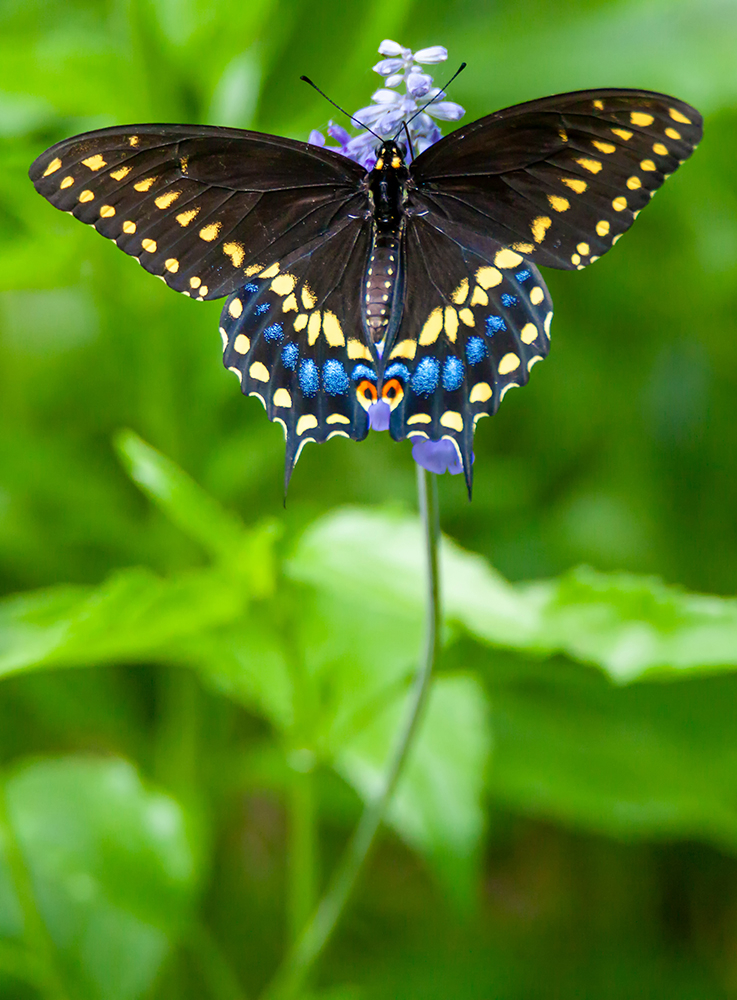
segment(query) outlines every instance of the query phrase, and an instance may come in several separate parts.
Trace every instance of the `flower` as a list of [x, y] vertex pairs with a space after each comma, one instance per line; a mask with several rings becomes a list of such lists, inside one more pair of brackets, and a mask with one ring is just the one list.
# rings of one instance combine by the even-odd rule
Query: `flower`
[[[370, 127], [372, 132], [365, 130], [353, 136], [344, 128], [330, 121], [326, 132], [339, 145], [328, 145], [323, 132], [312, 130], [309, 141], [347, 156], [368, 170], [372, 170], [376, 162], [376, 134], [383, 138], [394, 138], [402, 148], [406, 159], [410, 159], [413, 151], [408, 149], [402, 123], [406, 121], [415, 155], [423, 152], [443, 136], [434, 119], [457, 122], [465, 113], [463, 106], [445, 99], [445, 93], [433, 86], [433, 78], [422, 67], [447, 61], [448, 52], [443, 46], [431, 46], [415, 52], [387, 38], [378, 47], [379, 54], [384, 57], [372, 67], [383, 79], [383, 86], [374, 92], [371, 104], [358, 110], [352, 118], [356, 124]], [[415, 435], [411, 437], [413, 459], [427, 470], [440, 475], [447, 471], [454, 475], [463, 472], [460, 456], [453, 442], [447, 438], [435, 441]], [[369, 425], [373, 431], [389, 430], [391, 410], [388, 403], [380, 399], [368, 409]]]
[[[356, 111], [353, 119], [359, 125], [370, 128], [382, 138], [395, 138], [408, 160], [413, 152], [407, 149], [406, 136], [402, 133], [398, 134], [403, 122], [407, 122], [415, 155], [422, 152], [441, 138], [441, 131], [434, 120], [457, 121], [466, 113], [459, 104], [445, 99], [445, 95], [439, 88], [433, 87], [433, 78], [421, 67], [444, 62], [447, 58], [447, 50], [441, 46], [433, 46], [414, 52], [391, 40], [383, 40], [378, 51], [384, 58], [373, 67], [374, 71], [384, 78], [382, 87], [374, 92], [371, 99], [373, 103]], [[328, 136], [338, 142], [336, 146], [326, 146], [326, 137], [316, 129], [311, 132], [309, 142], [341, 153], [359, 163], [367, 170], [373, 169], [376, 161], [376, 137], [367, 130], [351, 137], [348, 131], [330, 121], [327, 130]], [[430, 101], [434, 102], [414, 118], [413, 116]]]

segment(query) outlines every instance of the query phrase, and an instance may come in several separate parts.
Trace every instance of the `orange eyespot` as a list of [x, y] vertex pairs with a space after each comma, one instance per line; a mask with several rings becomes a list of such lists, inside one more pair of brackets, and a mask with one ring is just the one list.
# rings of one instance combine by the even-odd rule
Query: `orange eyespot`
[[395, 378], [391, 378], [382, 388], [382, 399], [388, 403], [392, 410], [402, 401], [404, 393], [403, 387], [400, 381]]
[[379, 399], [376, 387], [371, 381], [364, 379], [358, 385], [356, 389], [356, 393], [358, 401], [362, 407], [366, 410]]

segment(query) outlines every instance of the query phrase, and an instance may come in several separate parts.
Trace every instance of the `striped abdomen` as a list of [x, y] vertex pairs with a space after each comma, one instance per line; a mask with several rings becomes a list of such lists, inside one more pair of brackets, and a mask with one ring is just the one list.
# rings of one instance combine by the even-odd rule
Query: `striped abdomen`
[[399, 272], [400, 250], [400, 234], [395, 230], [388, 232], [378, 230], [375, 235], [373, 247], [369, 259], [364, 289], [363, 304], [364, 322], [373, 342], [378, 343], [384, 340], [394, 300]]

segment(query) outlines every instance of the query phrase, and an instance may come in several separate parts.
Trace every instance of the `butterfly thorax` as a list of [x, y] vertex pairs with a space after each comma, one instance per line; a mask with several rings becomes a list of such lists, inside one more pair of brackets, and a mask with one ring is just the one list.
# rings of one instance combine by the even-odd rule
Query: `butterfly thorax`
[[383, 143], [379, 150], [375, 167], [369, 174], [368, 183], [373, 220], [371, 247], [366, 274], [363, 301], [364, 323], [374, 343], [381, 343], [385, 338], [394, 309], [401, 292], [400, 249], [408, 173], [399, 147], [392, 141]]

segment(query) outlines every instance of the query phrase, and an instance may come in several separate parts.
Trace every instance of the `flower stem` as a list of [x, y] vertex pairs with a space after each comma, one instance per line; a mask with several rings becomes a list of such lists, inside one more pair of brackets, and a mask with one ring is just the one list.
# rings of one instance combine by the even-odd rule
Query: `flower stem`
[[440, 610], [440, 590], [438, 560], [439, 524], [436, 479], [417, 465], [419, 504], [424, 529], [427, 563], [427, 614], [423, 655], [410, 693], [407, 714], [385, 773], [381, 789], [368, 804], [330, 881], [328, 888], [311, 919], [263, 995], [263, 1000], [288, 1000], [296, 996], [331, 937], [355, 886], [384, 816], [414, 740], [430, 688], [431, 677], [439, 646]]
[[29, 870], [14, 828], [8, 807], [5, 776], [0, 774], [0, 839], [9, 873], [22, 915], [25, 941], [37, 974], [37, 985], [45, 1000], [69, 1000], [69, 995], [64, 985], [62, 973], [58, 966], [56, 950], [38, 907]]

